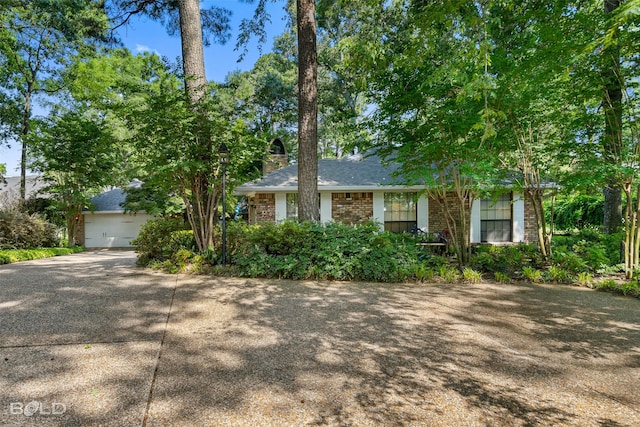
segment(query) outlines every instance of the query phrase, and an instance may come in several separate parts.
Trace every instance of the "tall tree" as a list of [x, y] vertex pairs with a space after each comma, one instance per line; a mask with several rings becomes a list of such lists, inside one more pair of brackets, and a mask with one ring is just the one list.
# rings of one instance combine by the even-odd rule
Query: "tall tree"
[[24, 202], [25, 194], [25, 182], [28, 154], [28, 138], [34, 100], [34, 96], [44, 91], [49, 95], [61, 89], [56, 83], [49, 84], [74, 54], [87, 52], [87, 48], [104, 36], [107, 22], [102, 7], [102, 1], [88, 1], [80, 2], [73, 0], [36, 0], [28, 3], [23, 1], [10, 2], [0, 10], [0, 30], [5, 36], [0, 44], [0, 63], [5, 63], [10, 74], [2, 83], [2, 93], [12, 107], [20, 110], [9, 114], [3, 114], [0, 119], [5, 119], [9, 116], [14, 119], [19, 116], [20, 120], [11, 120], [7, 123], [13, 137], [22, 144], [20, 198]]
[[[622, 147], [622, 92], [623, 84], [620, 63], [620, 49], [618, 45], [618, 30], [615, 25], [610, 25], [609, 41], [602, 52], [602, 78], [603, 84], [602, 107], [604, 114], [604, 125], [603, 144], [605, 161], [611, 164], [615, 164], [619, 158]], [[614, 176], [608, 176], [604, 189], [604, 208], [603, 229], [605, 233], [612, 233], [617, 231], [622, 223], [622, 213], [621, 190]], [[614, 22], [613, 17], [621, 4], [621, 0], [603, 0], [605, 17], [607, 22]]]
[[[135, 14], [145, 14], [166, 23], [170, 33], [175, 33], [178, 28], [181, 38], [184, 85], [190, 109], [198, 116], [194, 126], [189, 131], [178, 135], [172, 134], [185, 146], [185, 152], [192, 151], [186, 147], [192, 146], [197, 154], [198, 164], [216, 164], [215, 150], [219, 143], [211, 132], [204, 105], [207, 101], [205, 95], [207, 90], [204, 64], [203, 41], [208, 41], [210, 36], [222, 41], [226, 40], [229, 30], [228, 17], [230, 12], [226, 9], [214, 7], [204, 10], [200, 9], [199, 0], [115, 0], [114, 20], [121, 21], [116, 25], [122, 25]], [[220, 174], [212, 174], [209, 167], [196, 167], [191, 173], [186, 175], [189, 179], [180, 183], [181, 189], [186, 198], [187, 211], [200, 251], [213, 245], [217, 207], [219, 193], [217, 180]], [[203, 29], [208, 30], [203, 38]]]
[[69, 111], [58, 114], [54, 114], [45, 121], [39, 124], [38, 132], [34, 132], [30, 140], [33, 147], [34, 161], [31, 166], [43, 173], [47, 186], [46, 191], [52, 195], [59, 210], [64, 213], [69, 247], [76, 245], [80, 217], [84, 208], [90, 206], [90, 198], [112, 183], [111, 179], [119, 164], [115, 142], [108, 125], [104, 119], [89, 111]]
[[317, 174], [318, 175], [318, 118], [317, 52], [315, 13], [315, 0], [297, 0], [298, 62], [298, 182], [298, 209], [299, 219], [305, 221], [319, 221]]

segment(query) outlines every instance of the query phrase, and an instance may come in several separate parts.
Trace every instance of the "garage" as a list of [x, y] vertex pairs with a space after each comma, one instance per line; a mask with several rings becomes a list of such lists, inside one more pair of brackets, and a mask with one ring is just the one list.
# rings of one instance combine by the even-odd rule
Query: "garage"
[[83, 214], [84, 247], [89, 248], [122, 248], [131, 247], [131, 241], [137, 237], [142, 226], [153, 217], [143, 212], [133, 213], [125, 213], [123, 206], [126, 196], [125, 192], [118, 187], [100, 194], [91, 199], [91, 206], [94, 210], [86, 210]]
[[85, 235], [85, 242], [84, 246], [88, 248], [104, 248], [131, 247], [131, 241], [137, 237], [141, 227], [149, 220], [154, 218], [149, 215], [139, 213], [135, 215], [121, 212], [115, 213], [86, 213], [84, 217]]

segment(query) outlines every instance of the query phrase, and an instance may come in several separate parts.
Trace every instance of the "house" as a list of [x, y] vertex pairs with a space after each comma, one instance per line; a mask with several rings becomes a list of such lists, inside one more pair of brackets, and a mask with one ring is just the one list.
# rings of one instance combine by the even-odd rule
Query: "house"
[[[382, 229], [394, 232], [406, 232], [418, 227], [425, 231], [432, 232], [446, 230], [446, 222], [438, 202], [427, 197], [423, 192], [424, 185], [407, 185], [393, 175], [400, 165], [392, 163], [386, 164], [376, 155], [354, 155], [340, 159], [322, 159], [318, 161], [318, 181], [320, 220], [324, 223], [332, 221], [353, 224], [373, 220], [380, 223]], [[511, 192], [492, 200], [476, 200], [471, 207], [470, 243], [527, 242], [537, 242], [537, 232], [533, 207], [527, 198], [517, 192]], [[297, 165], [284, 166], [283, 153], [273, 155], [277, 150], [272, 149], [267, 163], [272, 166], [278, 163], [285, 167], [275, 170], [267, 167], [262, 179], [239, 186], [235, 194], [247, 196], [249, 223], [276, 222], [297, 218]]]
[[142, 226], [154, 217], [145, 213], [125, 213], [123, 206], [127, 194], [121, 189], [117, 188], [102, 193], [92, 198], [93, 211], [85, 210], [82, 215], [78, 239], [80, 244], [88, 248], [121, 248], [132, 247], [131, 243], [138, 235]]
[[[0, 177], [0, 208], [6, 207], [16, 203], [20, 195], [20, 177], [4, 177], [4, 183]], [[42, 192], [46, 186], [43, 179], [39, 176], [25, 176], [25, 196], [26, 200], [40, 197], [41, 198], [45, 198], [49, 196]]]

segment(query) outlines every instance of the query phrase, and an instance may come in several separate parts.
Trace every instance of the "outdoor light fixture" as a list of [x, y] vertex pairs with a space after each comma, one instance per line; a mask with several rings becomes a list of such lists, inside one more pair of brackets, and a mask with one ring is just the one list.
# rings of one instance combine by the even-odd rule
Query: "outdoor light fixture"
[[221, 262], [224, 267], [226, 264], [226, 204], [226, 167], [229, 163], [229, 156], [230, 152], [226, 145], [227, 144], [222, 143], [218, 150], [219, 162], [222, 166], [222, 258]]

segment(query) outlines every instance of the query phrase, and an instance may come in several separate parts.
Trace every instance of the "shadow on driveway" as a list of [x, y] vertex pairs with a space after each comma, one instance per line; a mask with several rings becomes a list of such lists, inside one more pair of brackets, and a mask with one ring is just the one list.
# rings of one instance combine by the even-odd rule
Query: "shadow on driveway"
[[[191, 425], [196, 426], [243, 425], [385, 425], [509, 425], [640, 426], [640, 301], [573, 287], [517, 285], [405, 285], [299, 282], [163, 275], [136, 268], [133, 252], [98, 252], [0, 267], [0, 424], [91, 425]], [[64, 414], [45, 414], [55, 402], [64, 404]], [[24, 415], [30, 401], [42, 404], [31, 416]]]

